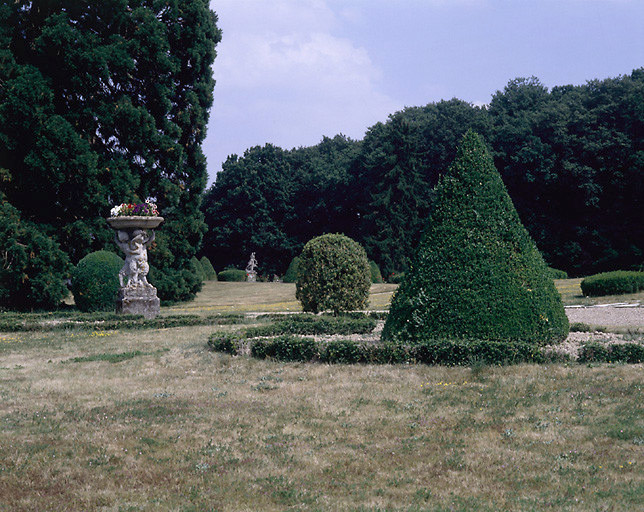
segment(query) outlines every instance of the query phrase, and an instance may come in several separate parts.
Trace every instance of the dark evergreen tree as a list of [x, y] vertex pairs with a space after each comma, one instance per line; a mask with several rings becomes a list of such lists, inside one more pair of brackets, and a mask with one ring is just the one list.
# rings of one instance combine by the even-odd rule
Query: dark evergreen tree
[[478, 135], [470, 131], [464, 137], [453, 164], [441, 179], [436, 190], [437, 198], [413, 263], [393, 299], [382, 338], [411, 342], [438, 337], [508, 341], [529, 340], [539, 343], [562, 341], [568, 333], [568, 322], [559, 296], [540, 253], [522, 225], [484, 143]]
[[207, 0], [106, 0], [99, 2], [64, 0], [37, 2], [20, 0], [0, 5], [0, 40], [1, 44], [0, 93], [0, 168], [5, 169], [0, 187], [25, 219], [35, 223], [40, 231], [56, 239], [75, 264], [88, 252], [111, 246], [112, 233], [103, 220], [115, 204], [154, 196], [166, 221], [150, 258], [160, 272], [173, 276], [185, 269], [200, 243], [205, 227], [198, 205], [208, 177], [202, 147], [214, 83], [211, 68], [220, 34]]

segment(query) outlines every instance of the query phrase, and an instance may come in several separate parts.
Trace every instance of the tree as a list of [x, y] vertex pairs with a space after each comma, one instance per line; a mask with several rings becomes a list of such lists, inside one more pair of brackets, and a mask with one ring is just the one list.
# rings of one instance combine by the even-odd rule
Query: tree
[[20, 0], [0, 6], [0, 40], [4, 49], [0, 78], [0, 169], [6, 169], [0, 188], [25, 219], [34, 223], [41, 232], [56, 239], [74, 264], [88, 253], [111, 245], [112, 233], [103, 220], [115, 204], [154, 196], [166, 221], [156, 246], [162, 254], [158, 261], [153, 247], [150, 256], [160, 272], [176, 273], [187, 267], [206, 229], [198, 206], [207, 178], [205, 159], [201, 150], [214, 86], [211, 68], [220, 34], [207, 0], [107, 0], [99, 2], [64, 0], [37, 2]]
[[531, 340], [537, 343], [562, 341], [568, 333], [568, 323], [560, 298], [540, 253], [522, 225], [490, 156], [481, 138], [470, 130], [464, 137], [454, 162], [436, 187], [437, 198], [413, 263], [393, 298], [382, 338], [413, 342], [438, 337], [508, 341]]
[[306, 244], [299, 258], [296, 297], [301, 302], [303, 310], [316, 313], [329, 310], [336, 315], [340, 312], [357, 310], [365, 307], [368, 301], [371, 282], [371, 273], [365, 250], [356, 242], [342, 234], [326, 234], [313, 239]]

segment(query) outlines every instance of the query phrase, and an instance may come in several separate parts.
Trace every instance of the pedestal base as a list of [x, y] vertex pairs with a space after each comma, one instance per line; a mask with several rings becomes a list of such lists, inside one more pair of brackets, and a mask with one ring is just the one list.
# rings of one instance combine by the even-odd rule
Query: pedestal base
[[160, 300], [157, 296], [157, 290], [152, 286], [135, 286], [120, 288], [117, 301], [116, 309], [117, 313], [136, 315], [142, 315], [146, 318], [154, 318], [160, 314]]

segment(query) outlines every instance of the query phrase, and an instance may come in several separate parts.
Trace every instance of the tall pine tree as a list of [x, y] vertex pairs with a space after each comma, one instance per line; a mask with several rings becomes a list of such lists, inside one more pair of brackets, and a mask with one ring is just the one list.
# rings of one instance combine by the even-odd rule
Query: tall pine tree
[[[0, 112], [0, 168], [4, 169], [1, 190], [26, 220], [34, 223], [42, 232], [55, 238], [74, 264], [89, 252], [110, 246], [112, 234], [104, 220], [114, 204], [154, 197], [166, 220], [150, 259], [162, 276], [180, 281], [206, 230], [198, 204], [207, 180], [206, 161], [201, 149], [214, 87], [211, 70], [220, 33], [207, 0], [52, 0], [45, 2], [18, 1], [0, 5]], [[191, 294], [187, 290], [167, 290], [162, 284], [159, 295], [170, 300]]]

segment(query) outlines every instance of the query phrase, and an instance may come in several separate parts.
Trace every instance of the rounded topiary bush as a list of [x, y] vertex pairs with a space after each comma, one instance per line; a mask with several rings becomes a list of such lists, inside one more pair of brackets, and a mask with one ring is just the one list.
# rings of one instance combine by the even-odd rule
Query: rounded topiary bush
[[235, 269], [227, 269], [219, 272], [218, 277], [219, 281], [224, 281], [241, 282], [246, 281], [246, 274], [245, 270]]
[[305, 246], [300, 257], [296, 290], [296, 297], [301, 302], [303, 310], [316, 313], [322, 311], [332, 311], [336, 314], [342, 311], [350, 311], [364, 308], [367, 304], [371, 282], [371, 273], [366, 253], [360, 244], [342, 234], [326, 234], [310, 240]]
[[294, 257], [291, 262], [286, 272], [283, 277], [282, 281], [285, 283], [296, 283], [297, 279], [299, 264], [299, 257]]
[[557, 269], [550, 267], [548, 267], [548, 272], [551, 278], [556, 280], [559, 279], [568, 279], [568, 275], [565, 271]]
[[618, 295], [638, 292], [644, 290], [644, 272], [630, 271], [613, 271], [593, 275], [585, 278], [580, 285], [584, 296], [595, 296]]
[[204, 255], [200, 260], [201, 265], [203, 270], [205, 274], [206, 280], [211, 281], [217, 281], [217, 274], [209, 259]]
[[415, 343], [431, 339], [522, 341], [538, 344], [558, 342], [567, 337], [569, 325], [561, 300], [543, 258], [522, 224], [490, 155], [480, 137], [470, 130], [464, 137], [454, 162], [436, 186], [436, 200], [425, 231], [411, 265], [393, 298], [382, 336], [386, 340]]
[[82, 311], [105, 311], [114, 310], [120, 285], [118, 275], [124, 263], [122, 259], [114, 253], [109, 251], [98, 251], [89, 254], [79, 261], [72, 273], [72, 291], [77, 308]]

